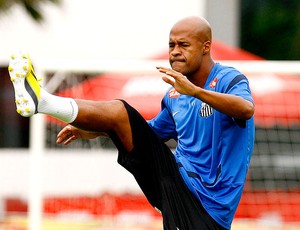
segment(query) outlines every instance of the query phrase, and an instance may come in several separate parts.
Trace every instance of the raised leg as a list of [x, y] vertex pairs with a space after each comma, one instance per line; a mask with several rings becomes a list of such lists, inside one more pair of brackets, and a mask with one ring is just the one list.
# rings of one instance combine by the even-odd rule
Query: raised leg
[[118, 136], [124, 148], [128, 151], [133, 150], [133, 144], [131, 130], [127, 112], [122, 102], [118, 100], [108, 101], [74, 100], [75, 99], [56, 96], [48, 93], [40, 86], [34, 71], [29, 55], [26, 53], [17, 53], [12, 55], [8, 69], [9, 70], [10, 78], [13, 84], [15, 92], [15, 100], [18, 113], [22, 116], [29, 117], [37, 113], [41, 113], [46, 114], [82, 129], [90, 131], [101, 132], [107, 132], [114, 131]]
[[124, 147], [127, 151], [131, 151], [133, 148], [132, 134], [127, 112], [122, 102], [118, 100], [108, 101], [101, 101], [79, 100], [75, 100], [77, 104], [79, 109], [78, 114], [75, 120], [71, 124], [79, 128], [92, 131], [105, 132], [114, 131], [118, 136]]

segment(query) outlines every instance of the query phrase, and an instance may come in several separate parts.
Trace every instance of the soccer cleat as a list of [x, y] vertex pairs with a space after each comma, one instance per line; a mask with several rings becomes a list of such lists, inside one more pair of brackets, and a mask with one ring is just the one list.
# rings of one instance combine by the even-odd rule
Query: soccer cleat
[[29, 117], [37, 113], [38, 104], [40, 97], [41, 91], [39, 83], [35, 75], [34, 69], [32, 65], [31, 59], [27, 53], [20, 53], [13, 54], [11, 57], [8, 68], [10, 79], [13, 84], [15, 95], [16, 111], [21, 115], [25, 117]]

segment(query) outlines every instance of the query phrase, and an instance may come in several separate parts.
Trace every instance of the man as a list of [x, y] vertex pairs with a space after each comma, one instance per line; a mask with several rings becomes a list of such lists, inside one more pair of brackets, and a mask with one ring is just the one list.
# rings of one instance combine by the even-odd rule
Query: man
[[[109, 135], [118, 149], [118, 163], [131, 172], [150, 203], [162, 213], [164, 229], [169, 230], [178, 229], [183, 230], [230, 229], [232, 221], [240, 199], [246, 178], [252, 152], [254, 140], [254, 105], [247, 78], [234, 68], [223, 66], [214, 62], [210, 54], [212, 40], [211, 27], [205, 19], [198, 17], [188, 17], [177, 22], [170, 31], [169, 44], [169, 60], [172, 68], [156, 67], [163, 75], [162, 79], [172, 86], [165, 95], [162, 101], [162, 109], [156, 117], [147, 123], [133, 108], [124, 101], [118, 100], [103, 102], [71, 99], [54, 96], [48, 93], [38, 85], [28, 55], [23, 55], [12, 56], [9, 68], [10, 75], [15, 89], [17, 111], [24, 116], [31, 116], [35, 113], [44, 113], [71, 124], [62, 129], [57, 138], [57, 143], [63, 143], [67, 144], [78, 138], [93, 138], [103, 135]], [[169, 139], [176, 139], [178, 144], [174, 153], [163, 143]]]

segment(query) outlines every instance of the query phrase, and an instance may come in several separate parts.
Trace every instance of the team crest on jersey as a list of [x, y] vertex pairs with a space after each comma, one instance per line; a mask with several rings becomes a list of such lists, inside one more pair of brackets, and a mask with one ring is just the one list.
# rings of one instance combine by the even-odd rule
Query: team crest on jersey
[[174, 88], [170, 90], [168, 94], [169, 98], [178, 98], [180, 96], [180, 92], [179, 94], [175, 89], [176, 88]]
[[214, 89], [215, 88], [218, 81], [218, 78], [216, 78], [210, 83], [209, 87], [210, 85], [210, 88]]
[[212, 115], [213, 113], [213, 108], [209, 105], [203, 102], [201, 105], [200, 112], [200, 116], [203, 117], [208, 117]]

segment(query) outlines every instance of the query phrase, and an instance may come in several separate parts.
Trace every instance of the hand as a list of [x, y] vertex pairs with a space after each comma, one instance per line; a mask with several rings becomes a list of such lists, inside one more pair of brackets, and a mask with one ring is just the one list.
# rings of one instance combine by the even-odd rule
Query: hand
[[187, 77], [182, 74], [181, 73], [169, 68], [161, 67], [156, 67], [159, 71], [160, 72], [165, 74], [162, 78], [165, 82], [171, 85], [175, 88], [178, 93], [183, 94], [189, 95], [193, 96], [195, 92], [196, 86], [191, 82], [187, 79]]
[[92, 139], [104, 134], [103, 133], [87, 131], [79, 129], [71, 125], [66, 125], [58, 134], [56, 143], [59, 144], [64, 143], [64, 145], [68, 145], [69, 144], [73, 141], [77, 139]]

